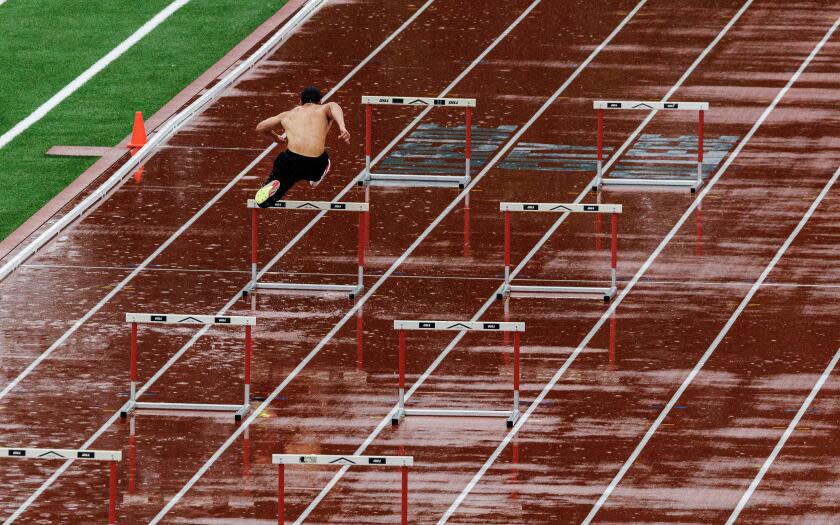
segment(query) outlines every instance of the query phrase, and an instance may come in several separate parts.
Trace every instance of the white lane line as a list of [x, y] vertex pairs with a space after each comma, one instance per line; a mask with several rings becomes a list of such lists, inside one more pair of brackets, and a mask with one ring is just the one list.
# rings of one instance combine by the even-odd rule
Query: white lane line
[[[208, 470], [286, 387], [356, 313], [385, 282], [391, 275], [420, 244], [480, 181], [489, 169], [490, 165], [477, 175], [467, 186], [412, 243], [407, 249], [369, 289], [316, 346], [252, 413], [204, 464], [155, 517], [149, 524], [153, 525], [159, 522]], [[516, 20], [455, 79], [436, 97], [444, 97], [496, 47], [542, 0], [535, 0]], [[408, 131], [407, 127], [383, 151], [378, 158], [382, 157]], [[262, 270], [267, 272], [270, 265], [289, 249], [285, 249]], [[492, 162], [496, 162], [512, 144], [512, 141], [496, 157]], [[431, 109], [427, 108], [409, 126], [415, 126], [417, 121]], [[296, 242], [302, 235], [302, 231], [292, 242]], [[344, 191], [349, 191], [351, 184]], [[314, 219], [307, 228], [314, 224]], [[232, 302], [238, 299], [235, 296]]]
[[815, 398], [833, 371], [840, 359], [840, 350], [839, 348], [803, 403], [799, 410], [788, 426], [771, 453], [762, 466], [745, 493], [742, 496], [736, 507], [728, 519], [726, 525], [733, 525], [762, 480], [765, 475], [807, 411]]
[[0, 401], [5, 397], [38, 366], [45, 360], [83, 325], [122, 290], [161, 253], [167, 248], [198, 220], [201, 216], [230, 190], [251, 169], [257, 164], [271, 151], [270, 147], [254, 160], [162, 244], [127, 276], [121, 281], [93, 307], [80, 318], [54, 342], [0, 391]]
[[[73, 324], [65, 333], [0, 391], [0, 401], [89, 319], [96, 313], [120, 291], [170, 244], [176, 239], [215, 202], [248, 173], [250, 166], [219, 192], [186, 223], [164, 242], [152, 255], [148, 257], [98, 303], [80, 319]], [[249, 60], [259, 60], [252, 58], [263, 52], [264, 46], [282, 35], [295, 29], [295, 24], [299, 24], [318, 9], [322, 3], [310, 2], [302, 9], [254, 54], [234, 71], [230, 73], [200, 98], [183, 111], [172, 118], [143, 149], [150, 147], [152, 140], [159, 139], [165, 134], [164, 129], [168, 128], [172, 134], [185, 122], [190, 119], [192, 115], [181, 116], [192, 108], [198, 112], [197, 106], [204, 98], [208, 102], [213, 99], [211, 92], [226, 83], [230, 83], [229, 79], [242, 73], [236, 72], [247, 64]], [[118, 178], [116, 174], [69, 213], [43, 233], [30, 245], [0, 269], [0, 281], [11, 272], [29, 256], [23, 257], [24, 253], [36, 244], [47, 242], [46, 237], [51, 238], [60, 231], [61, 222], [74, 214], [78, 217], [90, 212], [93, 204], [85, 204], [94, 200], [95, 195]], [[252, 164], [260, 161], [276, 144], [271, 144]], [[100, 198], [105, 198], [108, 192], [103, 192]], [[128, 163], [119, 169], [124, 170]], [[84, 211], [76, 212], [81, 207]], [[141, 153], [131, 159], [136, 159]]]
[[[470, 190], [478, 180], [484, 176], [488, 171], [504, 157], [509, 150], [542, 115], [581, 73], [601, 52], [630, 21], [642, 7], [646, 4], [647, 0], [641, 0], [600, 44], [590, 54], [554, 93], [543, 104], [537, 111], [487, 164], [466, 191]], [[406, 392], [405, 400], [409, 400], [416, 391], [436, 369], [463, 337], [466, 332], [462, 332], [457, 334], [432, 363]], [[301, 514], [294, 524], [299, 524], [303, 522], [344, 475], [349, 468], [345, 466], [340, 469]], [[391, 418], [397, 409], [396, 404], [359, 447], [355, 453], [361, 454], [390, 423]], [[474, 316], [471, 320], [477, 320], [494, 302], [498, 289], [490, 297]], [[536, 251], [532, 250], [528, 257], [519, 263], [512, 273], [513, 278], [525, 265], [527, 261]], [[589, 184], [586, 188], [575, 201], [580, 202], [589, 192]], [[570, 215], [566, 213], [557, 222], [555, 228]], [[548, 232], [540, 241], [545, 242], [549, 236]]]
[[[72, 325], [67, 331], [25, 369], [0, 391], [0, 401], [74, 333], [123, 289], [142, 271], [206, 212], [212, 206], [256, 166], [277, 145], [273, 142], [253, 161], [230, 182], [226, 185], [206, 204], [137, 267], [89, 311]], [[429, 7], [434, 0], [427, 0], [413, 15], [353, 69], [322, 98], [326, 101], [365, 65], [424, 11]], [[279, 253], [286, 254], [303, 235], [299, 234]], [[308, 224], [301, 232], [306, 233], [315, 221]], [[352, 187], [354, 183], [350, 183], [344, 193]], [[322, 212], [317, 218], [323, 217], [326, 212]], [[275, 256], [274, 262], [280, 258]]]
[[53, 109], [79, 89], [88, 81], [121, 56], [178, 10], [189, 2], [189, 0], [175, 0], [152, 18], [126, 39], [91, 66], [49, 99], [28, 116], [0, 136], [0, 150], [15, 138], [44, 117]]
[[[112, 298], [132, 279], [142, 270], [143, 265], [139, 266], [104, 297], [97, 305], [81, 318], [54, 343], [9, 384], [0, 394], [1, 399], [70, 336]], [[267, 155], [271, 147], [258, 157], [212, 199], [171, 237], [154, 252], [143, 264], [147, 263], [161, 252], [197, 220], [208, 209], [223, 196], [226, 191], [238, 182], [242, 175], [254, 166]], [[60, 467], [19, 507], [4, 521], [4, 525], [12, 524], [75, 460], [68, 460]], [[120, 411], [124, 409], [124, 405], [89, 439], [79, 448], [84, 449], [90, 448], [94, 441], [106, 431], [119, 417]], [[153, 383], [151, 381], [138, 390], [138, 395], [146, 390]], [[200, 333], [205, 333], [210, 325], [206, 325]], [[171, 362], [166, 364], [171, 367]], [[159, 377], [160, 373], [154, 377]]]
[[[387, 38], [323, 97], [326, 101], [354, 75], [402, 32], [423, 12], [435, 1], [427, 0], [418, 10]], [[207, 209], [220, 198], [274, 148], [275, 144], [271, 144], [260, 155], [183, 226], [155, 252], [160, 253]], [[72, 465], [73, 459], [63, 463], [3, 524], [11, 524], [48, 488]], [[138, 397], [150, 387], [206, 332], [208, 327], [203, 327], [177, 352], [167, 362], [158, 372], [137, 391]], [[32, 364], [25, 371], [27, 375], [55, 349], [96, 312], [91, 311], [79, 321]], [[119, 415], [126, 405], [122, 405], [80, 448], [90, 448], [97, 439], [119, 419]], [[157, 255], [153, 254], [128, 277], [117, 286], [121, 289]], [[223, 315], [241, 296], [241, 290], [220, 310], [219, 315]], [[99, 309], [120, 290], [114, 289], [94, 309]], [[10, 384], [3, 392], [0, 399], [15, 386]], [[260, 277], [269, 271], [268, 266], [259, 273]], [[356, 184], [352, 181], [344, 191], [348, 191]], [[296, 242], [303, 236], [299, 234], [292, 242]], [[19, 376], [15, 383], [19, 383], [23, 377]], [[307, 231], [313, 225], [312, 221], [307, 227]]]
[[[765, 110], [741, 142], [714, 176], [707, 182], [705, 187], [696, 200], [692, 203], [626, 286], [583, 339], [578, 346], [546, 385], [517, 423], [495, 450], [452, 505], [444, 518], [451, 515], [499, 456], [507, 445], [519, 431], [533, 412], [563, 376], [567, 370], [614, 312], [618, 306], [636, 285], [662, 251], [670, 242], [721, 177], [728, 169], [755, 133], [807, 66], [824, 43], [825, 39], [800, 67], [787, 84]], [[530, 254], [529, 258], [544, 241], [545, 236]], [[713, 44], [717, 43], [717, 38]]]
[[[590, 523], [646, 445], [686, 388], [714, 351], [720, 341], [758, 288], [754, 285], [724, 328], [663, 410], [631, 455], [624, 464], [589, 513], [583, 524]], [[728, 159], [722, 170], [728, 168], [734, 158], [743, 148], [790, 89], [840, 25], [840, 18], [838, 18], [783, 88], [776, 96], [770, 105], [763, 113], [736, 149], [736, 153]], [[839, 168], [831, 178], [825, 188], [806, 215], [776, 255], [771, 263], [756, 282], [760, 285], [802, 227], [840, 173]], [[688, 217], [684, 214], [682, 219], [668, 235], [672, 236], [676, 234], [677, 226], [681, 226]], [[658, 249], [645, 264], [646, 268], [652, 260], [662, 250]], [[701, 199], [711, 189], [710, 185], [701, 194]], [[694, 202], [688, 211], [692, 211], [700, 201]], [[715, 181], [721, 172], [717, 172]]]

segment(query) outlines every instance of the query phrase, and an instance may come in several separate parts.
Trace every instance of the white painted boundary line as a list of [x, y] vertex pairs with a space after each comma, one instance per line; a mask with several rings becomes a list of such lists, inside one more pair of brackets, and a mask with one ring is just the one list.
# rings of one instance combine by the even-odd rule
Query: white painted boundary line
[[[513, 146], [556, 100], [580, 74], [618, 34], [647, 2], [647, 0], [641, 0], [613, 30], [590, 54], [549, 98], [543, 104], [537, 111], [509, 140], [501, 149], [486, 165], [459, 197], [468, 193], [489, 170], [502, 159]], [[406, 392], [405, 399], [409, 399], [438, 367], [464, 336], [466, 332], [461, 332], [449, 343], [432, 363]], [[342, 467], [294, 522], [297, 525], [302, 523], [344, 475], [348, 469]], [[359, 447], [354, 454], [362, 454], [381, 432], [391, 424], [391, 420], [400, 407], [395, 405]], [[536, 252], [541, 244], [547, 241], [557, 228], [571, 214], [567, 212], [562, 215], [510, 275], [514, 276], [523, 269], [528, 261]], [[495, 295], [502, 289], [501, 285], [491, 296], [473, 317], [472, 321], [477, 321], [495, 302]], [[580, 203], [589, 193], [589, 185], [577, 198], [574, 203]]]
[[39, 121], [53, 109], [83, 86], [87, 82], [130, 49], [137, 43], [182, 7], [187, 4], [190, 0], [175, 0], [144, 24], [126, 39], [100, 59], [49, 99], [24, 119], [0, 136], [0, 150], [15, 138]]
[[[549, 392], [557, 383], [574, 361], [613, 313], [626, 296], [635, 286], [654, 261], [691, 215], [750, 140], [755, 133], [807, 66], [830, 35], [829, 34], [803, 63], [787, 84], [777, 95], [729, 157], [693, 203], [689, 207], [656, 249], [648, 258], [618, 297], [590, 330], [575, 350], [543, 389], [519, 421], [504, 439], [452, 505], [447, 513], [438, 523], [444, 523], [495, 461]], [[696, 65], [724, 35], [751, 4], [753, 0], [748, 0], [722, 32], [698, 58]], [[689, 75], [687, 71], [680, 83]], [[835, 23], [831, 33], [837, 28]], [[637, 129], [634, 136], [642, 130]], [[627, 142], [621, 147], [626, 148]]]
[[[324, 96], [325, 102], [342, 87], [375, 56], [400, 34], [435, 1], [428, 0], [421, 7], [375, 49]], [[179, 236], [207, 210], [238, 182], [276, 146], [271, 144], [235, 178], [227, 185], [173, 236]], [[73, 460], [69, 460], [56, 470], [2, 525], [7, 525], [12, 523], [48, 488], [68, 469]], [[138, 390], [138, 396], [146, 391], [202, 336], [209, 330], [207, 326], [200, 330], [177, 352], [167, 362], [151, 379]], [[321, 212], [261, 271], [260, 276], [268, 272], [271, 266], [291, 249], [303, 236], [327, 212]], [[96, 312], [91, 311], [78, 321], [63, 336], [38, 358], [38, 363], [42, 361]], [[84, 449], [92, 444], [119, 419], [120, 412], [127, 406], [127, 402], [111, 416], [85, 443]], [[160, 247], [119, 285], [120, 290], [139, 272], [143, 265], [147, 265], [173, 241], [174, 237]], [[241, 289], [217, 314], [222, 316], [241, 296]], [[115, 288], [95, 307], [97, 311], [120, 291]], [[339, 198], [355, 187], [355, 178], [343, 191], [337, 198]], [[24, 371], [27, 376], [38, 364], [34, 363]], [[280, 30], [292, 32], [289, 28], [290, 21]], [[389, 148], [402, 136], [407, 133], [407, 129], [393, 141]], [[1, 399], [13, 386], [0, 393]], [[312, 8], [308, 14], [313, 14], [316, 8]], [[386, 155], [384, 150], [379, 157]], [[416, 124], [418, 117], [411, 126]], [[327, 0], [316, 0], [320, 2]]]
[[[663, 410], [597, 502], [583, 523], [589, 524], [621, 480], [679, 398], [714, 351], [719, 343], [778, 261], [831, 187], [840, 175], [840, 169], [838, 169], [797, 227], [750, 290], [738, 308], [709, 348]], [[716, 182], [770, 114], [790, 89], [840, 25], [840, 18], [838, 18], [820, 41], [762, 114], [748, 133], [715, 176], [712, 182]], [[672, 237], [698, 205], [711, 188], [711, 183], [692, 204], [675, 227], [667, 234]], [[645, 263], [645, 270], [661, 250], [659, 248]]]
[[740, 500], [725, 524], [727, 525], [733, 525], [767, 472], [801, 420], [804, 416], [813, 401], [833, 371], [840, 359], [840, 350], [839, 348], [803, 403], [798, 412], [788, 426], [770, 455], [763, 464], [758, 473]]
[[327, 0], [310, 0], [279, 30], [254, 53], [186, 108], [173, 116], [133, 156], [106, 181], [65, 215], [59, 219], [0, 268], [0, 283], [63, 229], [82, 216], [99, 201], [104, 198], [153, 153], [156, 148], [170, 138], [183, 125], [213, 100], [259, 60], [287, 38], [301, 23], [319, 9]]

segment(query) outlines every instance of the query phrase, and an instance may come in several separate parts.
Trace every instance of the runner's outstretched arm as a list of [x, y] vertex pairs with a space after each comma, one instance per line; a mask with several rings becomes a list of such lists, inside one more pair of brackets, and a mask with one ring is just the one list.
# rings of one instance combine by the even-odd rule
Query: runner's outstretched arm
[[266, 134], [272, 137], [277, 143], [282, 144], [286, 141], [285, 135], [280, 135], [277, 131], [278, 129], [283, 130], [281, 122], [285, 114], [284, 112], [277, 115], [264, 120], [259, 123], [256, 128], [256, 131]]
[[350, 135], [345, 126], [343, 110], [337, 103], [331, 102], [326, 105], [329, 117], [337, 123], [339, 130], [339, 139], [349, 144], [350, 140]]

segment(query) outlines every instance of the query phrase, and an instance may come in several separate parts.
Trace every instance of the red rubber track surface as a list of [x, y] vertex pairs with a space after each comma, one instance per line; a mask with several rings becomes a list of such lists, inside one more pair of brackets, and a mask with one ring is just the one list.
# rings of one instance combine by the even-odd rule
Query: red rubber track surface
[[[607, 322], [451, 517], [452, 523], [578, 523], [584, 518], [840, 163], [840, 111], [835, 104], [839, 46], [834, 36], [706, 197], [701, 212], [679, 232], [617, 309], [613, 349]], [[421, 5], [373, 0], [328, 3], [290, 39], [154, 155], [139, 184], [131, 181], [0, 285], [0, 384], [7, 385], [246, 166], [267, 146], [253, 130], [255, 122], [293, 103], [302, 85], [334, 86]], [[469, 216], [459, 204], [307, 365], [163, 519], [167, 523], [276, 522], [276, 472], [271, 453], [353, 454], [397, 401], [397, 338], [392, 319], [470, 319], [501, 283], [503, 237], [498, 201], [568, 202], [586, 188], [594, 173], [509, 170], [496, 166], [471, 190]], [[598, 523], [725, 522], [837, 348], [838, 189], [832, 190], [594, 519]], [[129, 329], [124, 312], [215, 313], [248, 282], [250, 221], [244, 205], [272, 165], [272, 153], [1, 401], [3, 446], [78, 448], [125, 402], [128, 389]], [[593, 99], [659, 100], [741, 7], [743, 2], [650, 0], [519, 141], [595, 146]], [[437, 1], [332, 97], [345, 108], [352, 144], [329, 143], [334, 171], [318, 188], [295, 187], [288, 199], [330, 200], [363, 168], [364, 123], [361, 94], [436, 96], [530, 5], [530, 1]], [[782, 3], [756, 0], [671, 99], [710, 101], [706, 133], [743, 137], [840, 14], [838, 6], [817, 0]], [[478, 127], [522, 126], [636, 4], [632, 2], [556, 2], [544, 0], [449, 95], [479, 99], [473, 121]], [[237, 428], [229, 418], [141, 415], [113, 426], [91, 448], [124, 450], [119, 466], [119, 523], [148, 523]], [[837, 427], [840, 393], [836, 374], [829, 379], [739, 518], [744, 523], [831, 523], [840, 515]], [[435, 524], [509, 431], [499, 419], [410, 418], [375, 437], [366, 453], [414, 455], [409, 481], [409, 522]], [[252, 397], [267, 396], [352, 308], [346, 298], [264, 295], [237, 302], [230, 314], [256, 316]], [[418, 407], [508, 408], [512, 348], [497, 334], [469, 334], [458, 344], [409, 402]], [[606, 309], [600, 301], [513, 299], [508, 317], [528, 325], [522, 339], [522, 401], [528, 406]], [[241, 394], [242, 332], [219, 327], [201, 338], [150, 390], [149, 401], [238, 402]], [[373, 189], [366, 286], [371, 286], [458, 194], [455, 189]], [[694, 199], [689, 193], [610, 190], [601, 199], [625, 206], [619, 221], [619, 289], [633, 276]], [[325, 217], [272, 269], [272, 280], [354, 281], [356, 215], [336, 214]], [[609, 264], [608, 222], [598, 243], [592, 215], [571, 216], [521, 272], [529, 279], [604, 280]], [[351, 469], [315, 508], [306, 523], [395, 523], [399, 515], [399, 471]], [[77, 462], [41, 494], [16, 523], [105, 522], [107, 466]], [[0, 517], [7, 517], [43, 483], [56, 464], [0, 462]], [[194, 328], [140, 329], [140, 378], [146, 381], [196, 333]], [[328, 482], [336, 470], [286, 468], [286, 517], [295, 520]], [[310, 213], [261, 213], [261, 266], [312, 219]], [[412, 383], [440, 354], [454, 334], [408, 333], [408, 383]], [[520, 261], [557, 217], [514, 215], [512, 262]], [[408, 124], [419, 109], [375, 109], [374, 155]], [[604, 144], [617, 149], [646, 116], [642, 112], [607, 113]], [[661, 112], [643, 131], [665, 135], [693, 133], [693, 120]], [[422, 122], [460, 126], [462, 113], [434, 109]], [[505, 314], [500, 300], [482, 318], [501, 321]], [[342, 200], [364, 200], [357, 188]]]

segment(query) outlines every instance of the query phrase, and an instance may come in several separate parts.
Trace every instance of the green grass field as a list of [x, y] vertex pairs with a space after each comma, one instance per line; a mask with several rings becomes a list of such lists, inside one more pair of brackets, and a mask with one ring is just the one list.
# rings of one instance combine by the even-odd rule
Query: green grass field
[[[94, 162], [96, 158], [65, 158], [47, 157], [43, 154], [54, 145], [113, 146], [129, 133], [135, 110], [151, 115], [281, 7], [286, 0], [192, 0], [41, 120], [0, 150], [0, 240], [7, 236]], [[10, 0], [0, 7], [0, 98], [0, 133], [7, 131], [135, 31], [172, 1], [168, 0], [64, 0], [60, 2], [33, 2], [26, 0]]]

